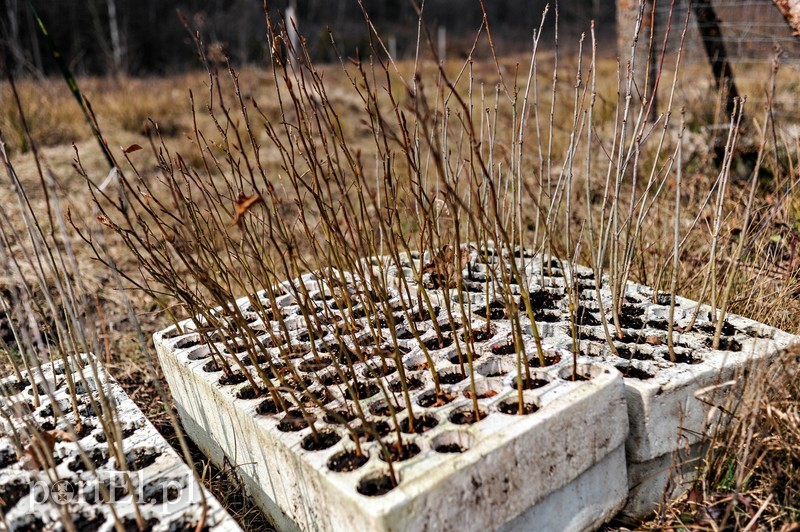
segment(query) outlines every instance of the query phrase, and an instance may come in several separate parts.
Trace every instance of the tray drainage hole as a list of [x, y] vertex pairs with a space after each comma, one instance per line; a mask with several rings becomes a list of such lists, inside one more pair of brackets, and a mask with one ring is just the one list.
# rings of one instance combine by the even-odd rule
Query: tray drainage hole
[[650, 379], [654, 377], [654, 375], [642, 369], [635, 366], [631, 365], [620, 364], [615, 366], [622, 374], [624, 378], [631, 378], [641, 380], [646, 380]]
[[477, 373], [487, 377], [499, 377], [507, 374], [515, 368], [515, 364], [513, 362], [504, 360], [491, 360], [476, 366], [475, 370]]
[[396, 483], [388, 472], [381, 472], [368, 475], [361, 479], [357, 486], [357, 490], [360, 494], [371, 497], [384, 495], [396, 487]]
[[[391, 412], [387, 402], [384, 398], [380, 400], [375, 402], [369, 407], [369, 412], [376, 416], [389, 416]], [[400, 412], [404, 410], [406, 406], [399, 404], [392, 404], [395, 412]]]
[[386, 455], [387, 451], [392, 462], [400, 462], [408, 460], [420, 453], [420, 448], [416, 443], [407, 441], [400, 445], [395, 441], [391, 442], [386, 442], [384, 447], [379, 450], [379, 456], [382, 461], [386, 461]]
[[[387, 423], [383, 421], [379, 421], [374, 423], [368, 423], [366, 427], [362, 425], [354, 428], [354, 430], [360, 441], [365, 442], [375, 441], [375, 433], [377, 432], [378, 437], [384, 437], [393, 431], [392, 427]], [[350, 439], [353, 440], [353, 433], [350, 434]]]
[[331, 429], [317, 430], [316, 435], [313, 433], [307, 435], [301, 442], [301, 446], [304, 450], [313, 451], [323, 450], [331, 447], [340, 441], [341, 435]]
[[442, 392], [438, 394], [433, 390], [422, 393], [417, 399], [417, 404], [425, 408], [438, 407], [446, 405], [455, 399], [454, 395], [449, 394]]
[[353, 471], [363, 466], [369, 459], [369, 455], [365, 453], [359, 454], [354, 450], [347, 450], [336, 453], [328, 460], [327, 465], [328, 469], [335, 472], [348, 472]]
[[446, 368], [438, 373], [439, 379], [440, 384], [450, 384], [448, 385], [456, 384], [462, 381], [468, 377], [464, 374], [462, 374], [460, 368], [456, 367]]
[[461, 453], [470, 449], [474, 442], [474, 437], [468, 433], [461, 431], [449, 431], [440, 434], [431, 441], [432, 448], [439, 453]]
[[518, 399], [510, 399], [498, 404], [498, 410], [502, 413], [512, 415], [518, 415], [521, 413], [525, 415], [533, 414], [538, 410], [538, 406], [531, 400], [523, 402], [522, 412], [520, 412], [519, 403]]
[[414, 417], [413, 432], [411, 429], [410, 422], [410, 418], [407, 417], [400, 421], [399, 425], [402, 432], [412, 434], [417, 434], [426, 432], [434, 428], [439, 424], [435, 417], [428, 415]]
[[471, 405], [466, 407], [463, 407], [456, 410], [450, 414], [449, 419], [452, 423], [460, 425], [468, 425], [473, 424], [482, 420], [489, 415], [487, 411], [482, 409], [478, 409], [478, 415], [476, 416], [475, 410]]
[[281, 419], [277, 427], [281, 432], [297, 432], [309, 426], [309, 420], [306, 419], [299, 410], [289, 410]]

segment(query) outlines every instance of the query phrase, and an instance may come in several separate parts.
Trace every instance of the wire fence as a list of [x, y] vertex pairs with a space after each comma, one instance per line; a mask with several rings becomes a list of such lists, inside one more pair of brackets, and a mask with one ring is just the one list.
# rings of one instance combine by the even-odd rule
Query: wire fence
[[[721, 31], [721, 37], [705, 37], [711, 41], [722, 41], [727, 50], [732, 65], [743, 64], [750, 66], [757, 64], [770, 65], [777, 52], [781, 64], [800, 66], [800, 38], [793, 35], [789, 25], [771, 0], [715, 0], [702, 4], [713, 8], [718, 18], [716, 23]], [[666, 28], [666, 23], [672, 15], [672, 30], [668, 41], [667, 52], [676, 52], [680, 41], [680, 32], [689, 4], [687, 0], [677, 0], [671, 13], [669, 2], [658, 2], [655, 8], [657, 19], [661, 24], [661, 28]], [[685, 57], [687, 62], [708, 62], [700, 35], [700, 29], [710, 28], [711, 24], [699, 21], [691, 14], [686, 40]]]
[[[661, 50], [667, 30], [666, 55], [673, 58], [680, 48], [681, 35], [686, 17], [690, 11], [681, 62], [690, 74], [689, 84], [695, 87], [705, 87], [707, 92], [697, 92], [699, 98], [709, 97], [714, 90], [715, 82], [706, 45], [723, 43], [732, 71], [733, 77], [740, 93], [748, 96], [748, 106], [765, 103], [773, 60], [779, 60], [778, 91], [774, 106], [777, 118], [793, 123], [800, 123], [800, 41], [772, 0], [707, 0], [698, 5], [696, 0], [692, 8], [688, 0], [675, 0], [673, 9], [670, 0], [648, 0], [644, 24], [650, 26], [649, 10], [654, 9], [656, 18], [654, 42], [657, 46], [657, 57]], [[627, 27], [631, 25], [630, 15], [635, 17], [638, 0], [617, 0], [617, 9], [621, 11], [622, 17], [618, 16], [618, 28], [621, 47], [625, 45]], [[709, 20], [702, 20], [696, 15], [698, 7], [712, 7], [716, 16]]]

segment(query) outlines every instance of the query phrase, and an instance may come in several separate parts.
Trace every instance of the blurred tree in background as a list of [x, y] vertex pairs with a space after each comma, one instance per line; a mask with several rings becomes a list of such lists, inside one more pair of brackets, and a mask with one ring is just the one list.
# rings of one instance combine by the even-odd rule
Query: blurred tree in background
[[[185, 70], [197, 66], [196, 52], [188, 34], [181, 24], [176, 11], [181, 11], [201, 34], [206, 45], [225, 51], [235, 64], [269, 61], [269, 49], [265, 38], [266, 26], [262, 0], [92, 0], [72, 1], [30, 0], [73, 70], [82, 74], [161, 74]], [[335, 59], [328, 32], [332, 30], [338, 46], [344, 55], [354, 55], [359, 48], [365, 49], [367, 34], [357, 0], [294, 0], [299, 28], [315, 61], [331, 61]], [[38, 75], [51, 73], [55, 67], [36, 29], [27, 0], [0, 0], [0, 38], [5, 57], [18, 73]], [[486, 0], [486, 6], [498, 54], [514, 53], [529, 49], [532, 30], [538, 26], [547, 0]], [[424, 18], [435, 40], [440, 27], [446, 30], [447, 53], [453, 57], [465, 56], [483, 16], [478, 0], [429, 0], [425, 3]], [[399, 58], [413, 57], [416, 41], [417, 13], [411, 0], [363, 0], [367, 11], [383, 36], [390, 39]], [[614, 3], [595, 0], [574, 0], [560, 4], [559, 29], [564, 45], [571, 46], [593, 18], [597, 20], [599, 31], [612, 36], [614, 29]], [[284, 12], [291, 0], [269, 1], [269, 8], [275, 17]], [[546, 30], [552, 35], [554, 12], [552, 8]], [[552, 44], [552, 39], [543, 39], [543, 43]]]

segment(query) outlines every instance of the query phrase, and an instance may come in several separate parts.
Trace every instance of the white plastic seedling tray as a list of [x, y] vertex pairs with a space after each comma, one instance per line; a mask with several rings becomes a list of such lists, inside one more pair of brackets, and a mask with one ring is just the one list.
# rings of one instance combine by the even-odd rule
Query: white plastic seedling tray
[[[355, 418], [351, 390], [358, 390], [364, 415], [390, 449], [397, 438], [385, 405], [388, 399], [398, 406], [400, 427], [407, 427], [408, 409], [398, 384], [398, 367], [379, 350], [370, 351], [352, 367], [359, 377], [348, 386], [335, 376], [333, 358], [341, 356], [341, 348], [331, 349], [323, 332], [310, 336], [300, 322], [292, 321], [291, 343], [298, 357], [288, 361], [296, 390], [281, 389], [282, 398], [290, 404], [303, 394], [314, 394], [320, 402], [305, 404], [306, 416], [278, 413], [270, 394], [254, 397], [250, 381], [226, 374], [215, 360], [218, 356], [251, 358], [228, 349], [256, 336], [262, 368], [274, 375], [276, 367], [287, 363], [271, 345], [280, 326], [253, 313], [253, 298], [244, 298], [236, 303], [248, 319], [248, 331], [216, 331], [219, 342], [204, 345], [194, 328], [206, 325], [201, 317], [154, 334], [154, 341], [175, 402], [191, 438], [217, 463], [226, 459], [236, 465], [252, 496], [282, 530], [397, 530], [532, 529], [537, 521], [569, 527], [598, 526], [621, 508], [627, 488], [623, 446], [629, 428], [621, 374], [604, 364], [582, 364], [578, 371], [587, 378], [573, 382], [566, 352], [548, 350], [553, 366], [534, 369], [523, 396], [529, 414], [519, 415], [515, 383], [517, 354], [506, 348], [509, 331], [500, 320], [474, 342], [476, 387], [482, 420], [468, 424], [472, 405], [470, 379], [461, 373], [456, 346], [463, 342], [464, 317], [457, 313], [457, 330], [446, 332], [450, 342], [443, 348], [430, 342], [434, 320], [441, 325], [450, 323], [443, 309], [416, 324], [435, 364], [446, 400], [434, 401], [432, 375], [416, 339], [402, 340], [405, 352], [402, 361], [418, 428], [415, 433], [402, 433], [403, 449], [392, 462], [399, 483], [392, 490], [384, 449], [371, 437], [362, 437], [362, 456], [356, 457], [351, 431], [344, 425], [345, 418], [356, 431], [363, 421]], [[332, 309], [318, 280], [304, 276], [310, 299], [305, 309], [330, 320], [332, 313], [359, 312], [362, 308]], [[371, 316], [356, 318], [362, 330], [343, 336], [348, 352], [357, 352]], [[279, 297], [284, 322], [301, 313], [294, 296]], [[526, 354], [536, 366], [532, 338], [525, 336]], [[352, 282], [349, 291], [366, 290], [366, 283]], [[486, 323], [473, 316], [474, 331]], [[397, 333], [407, 337], [403, 323], [396, 324]], [[581, 515], [580, 503], [592, 511]], [[311, 423], [321, 438], [312, 437]], [[391, 335], [385, 326], [381, 336]], [[602, 490], [595, 482], [602, 477]]]
[[[214, 498], [197, 483], [191, 470], [115, 381], [98, 364], [96, 375], [87, 364], [81, 371], [84, 378], [75, 380], [82, 430], [75, 434], [67, 430], [67, 420], [75, 422], [61, 360], [44, 365], [19, 381], [13, 377], [0, 380], [0, 412], [0, 530], [69, 530], [66, 521], [77, 531], [113, 531], [117, 523], [127, 530], [138, 530], [133, 500], [135, 496], [148, 530], [167, 532], [201, 529], [216, 532], [239, 531], [239, 527]], [[119, 420], [127, 473], [123, 471], [110, 449], [100, 423], [113, 417]], [[54, 468], [37, 449], [48, 449], [35, 434], [53, 439], [51, 452]], [[108, 411], [100, 407], [99, 386], [108, 398]], [[39, 406], [35, 406], [34, 385], [38, 391]], [[90, 361], [89, 355], [81, 355], [84, 361]], [[58, 408], [65, 414], [57, 416]], [[59, 405], [54, 411], [53, 400]]]

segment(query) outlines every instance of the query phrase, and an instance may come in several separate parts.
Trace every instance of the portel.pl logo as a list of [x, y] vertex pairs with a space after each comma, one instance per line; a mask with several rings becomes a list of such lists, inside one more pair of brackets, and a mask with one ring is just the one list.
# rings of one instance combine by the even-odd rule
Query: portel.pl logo
[[80, 481], [61, 479], [52, 481], [46, 480], [38, 480], [33, 483], [29, 500], [31, 506], [39, 504], [52, 503], [63, 505], [79, 498], [91, 503], [104, 501], [112, 503], [125, 499], [132, 500], [131, 491], [132, 487], [139, 502], [178, 507], [194, 500], [194, 483], [186, 484], [177, 479], [159, 479], [146, 481], [142, 472], [112, 472], [99, 479]]

